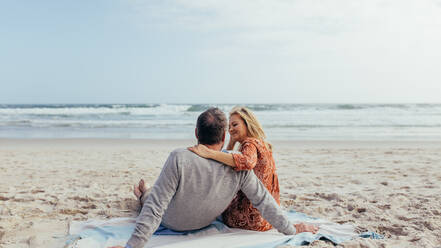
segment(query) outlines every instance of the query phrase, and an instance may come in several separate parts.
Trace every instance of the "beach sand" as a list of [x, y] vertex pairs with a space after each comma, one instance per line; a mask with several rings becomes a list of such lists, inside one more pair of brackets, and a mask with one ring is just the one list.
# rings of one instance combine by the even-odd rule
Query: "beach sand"
[[[358, 239], [344, 243], [339, 247], [441, 247], [441, 142], [398, 142], [324, 141], [294, 142], [273, 142], [275, 159], [280, 181], [282, 206], [339, 223], [351, 223], [361, 231], [370, 230], [385, 235], [385, 240]], [[132, 186], [143, 177], [148, 184], [153, 184], [170, 152], [176, 148], [194, 145], [194, 140], [169, 141], [100, 139], [44, 140], [0, 139], [0, 247], [56, 247], [62, 236], [66, 234], [70, 220], [102, 219], [137, 215], [138, 202], [132, 194]], [[329, 243], [321, 241], [313, 243], [310, 247], [334, 247]]]

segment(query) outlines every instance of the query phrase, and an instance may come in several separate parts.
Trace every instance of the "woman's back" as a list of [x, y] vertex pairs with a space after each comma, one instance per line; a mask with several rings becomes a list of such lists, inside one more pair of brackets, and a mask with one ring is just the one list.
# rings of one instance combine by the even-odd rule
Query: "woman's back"
[[[242, 154], [232, 154], [236, 165], [234, 169], [238, 171], [241, 170], [253, 170], [256, 175], [269, 191], [279, 205], [280, 205], [280, 192], [278, 178], [276, 171], [275, 163], [272, 154], [263, 141], [255, 138], [248, 138], [242, 142], [240, 150]], [[250, 202], [242, 192], [239, 192], [230, 205], [223, 213], [223, 219], [224, 223], [231, 227], [259, 231], [265, 231], [271, 229], [272, 227], [266, 220], [262, 218], [258, 210], [254, 208]]]

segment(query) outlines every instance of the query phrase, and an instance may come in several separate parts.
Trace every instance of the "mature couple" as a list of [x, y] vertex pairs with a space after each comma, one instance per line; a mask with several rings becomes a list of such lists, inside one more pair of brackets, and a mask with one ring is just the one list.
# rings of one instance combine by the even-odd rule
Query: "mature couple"
[[125, 247], [134, 248], [142, 248], [147, 243], [151, 236], [160, 225], [176, 231], [187, 231], [200, 229], [209, 225], [221, 214], [224, 223], [231, 227], [260, 231], [265, 231], [275, 227], [279, 232], [289, 235], [304, 232], [318, 232], [318, 227], [301, 223], [294, 224], [289, 221], [280, 207], [279, 186], [270, 144], [266, 142], [264, 133], [254, 114], [248, 108], [236, 107], [230, 112], [229, 128], [230, 140], [226, 150], [232, 150], [237, 141], [240, 145], [240, 153], [227, 153], [221, 151], [224, 144], [227, 126], [226, 116], [222, 111], [216, 108], [211, 108], [204, 112], [198, 117], [195, 133], [199, 145], [186, 149], [177, 149], [170, 154], [157, 180], [149, 193], [145, 193], [146, 189], [142, 180], [133, 192], [139, 197], [143, 206], [133, 233]]

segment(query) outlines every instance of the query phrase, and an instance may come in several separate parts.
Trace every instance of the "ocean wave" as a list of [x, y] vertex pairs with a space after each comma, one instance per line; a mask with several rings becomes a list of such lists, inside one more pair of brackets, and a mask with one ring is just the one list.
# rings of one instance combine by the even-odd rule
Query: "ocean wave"
[[304, 109], [305, 107], [304, 105], [296, 104], [251, 104], [247, 106], [247, 107], [253, 111], [257, 112], [266, 111], [286, 111]]
[[200, 112], [205, 110], [211, 107], [212, 107], [212, 106], [204, 104], [195, 104], [197, 105], [192, 105], [189, 107], [188, 107], [186, 111], [191, 112]]
[[347, 110], [360, 109], [364, 109], [365, 107], [360, 105], [346, 104], [342, 104], [340, 105], [336, 105], [335, 107], [336, 109]]
[[202, 112], [211, 107], [217, 107], [227, 113], [235, 106], [245, 106], [256, 112], [316, 111], [331, 110], [339, 110], [343, 111], [350, 110], [361, 110], [374, 109], [379, 110], [383, 109], [388, 110], [395, 110], [424, 111], [429, 109], [435, 111], [441, 112], [441, 104], [68, 104], [34, 105], [3, 105], [0, 105], [0, 114], [17, 115], [60, 115], [58, 116], [79, 115], [118, 114], [123, 115], [159, 115]]
[[111, 114], [116, 115], [167, 115], [180, 113], [184, 112], [188, 109], [188, 105], [173, 105], [162, 104], [158, 105], [71, 105], [73, 106], [56, 105], [49, 107], [45, 105], [25, 106], [9, 106], [0, 108], [0, 114], [7, 115], [20, 115], [51, 116], [49, 115], [55, 116], [66, 117], [78, 115], [107, 115]]
[[410, 109], [415, 105], [411, 104], [338, 104], [336, 105], [329, 105], [328, 107], [329, 109], [348, 110], [371, 109], [399, 109], [401, 110]]
[[256, 112], [270, 112], [303, 111], [312, 111], [335, 110], [363, 110], [372, 109], [379, 110], [383, 109], [394, 110], [406, 110], [429, 109], [441, 109], [441, 104], [224, 104], [216, 105], [200, 104], [195, 105], [191, 105], [187, 111], [194, 112], [200, 112], [206, 110], [207, 108], [215, 106], [228, 113], [234, 106], [244, 106]]
[[[18, 120], [0, 121], [0, 127], [37, 127], [41, 128], [62, 127], [95, 128], [168, 128], [191, 127], [195, 127], [195, 120], [191, 119], [169, 120], [164, 119], [160, 120], [152, 119], [154, 120], [68, 120], [46, 119], [37, 119], [33, 120]], [[385, 124], [373, 123], [369, 124], [363, 123], [358, 124], [356, 123], [345, 122], [337, 124], [333, 122], [326, 123], [312, 124], [274, 123], [262, 122], [263, 129], [283, 129], [287, 130], [292, 129], [315, 129], [350, 128], [368, 129], [399, 128], [430, 128], [441, 129], [441, 121], [424, 124], [412, 123], [407, 123], [399, 124], [395, 123]]]
[[216, 107], [220, 109], [226, 113], [230, 112], [233, 107], [239, 106], [246, 107], [255, 112], [262, 112], [264, 111], [269, 112], [288, 111], [311, 108], [316, 105], [300, 104], [211, 104], [213, 105], [207, 104], [195, 104], [190, 106], [187, 110], [189, 112], [201, 112], [206, 110], [211, 107]]
[[7, 127], [21, 127], [40, 128], [63, 127], [86, 128], [165, 128], [188, 127], [194, 127], [195, 124], [193, 120], [189, 121], [183, 120], [174, 120], [176, 121], [168, 120], [107, 120], [103, 121], [97, 120], [88, 120], [80, 121], [76, 120], [72, 121], [68, 120], [15, 120], [13, 121], [6, 121], [0, 122], [0, 126]]
[[0, 109], [3, 108], [26, 109], [34, 109], [43, 108], [47, 109], [47, 108], [51, 109], [64, 108], [111, 108], [109, 109], [116, 108], [124, 108], [128, 107], [145, 108], [152, 108], [160, 106], [162, 104], [0, 104]]
[[[51, 137], [63, 137], [72, 133], [103, 137], [110, 137], [117, 132], [122, 138], [129, 133], [136, 133], [136, 137], [161, 134], [169, 138], [192, 136], [198, 114], [210, 107], [218, 107], [227, 114], [236, 104], [92, 104], [70, 105], [60, 104], [58, 105], [0, 105], [0, 137], [35, 137], [42, 133], [46, 134]], [[328, 136], [337, 137], [363, 137], [367, 138], [386, 137], [428, 137], [435, 140], [441, 138], [441, 104], [352, 104], [237, 104], [249, 108], [254, 111], [269, 137], [300, 137], [306, 139]]]
[[265, 124], [264, 123], [263, 128], [303, 128], [309, 129], [320, 128], [441, 128], [441, 124], [391, 124], [387, 125], [383, 124], [382, 125], [376, 124], [367, 125], [361, 124], [355, 125], [357, 124], [343, 124], [339, 125], [329, 124], [310, 125], [300, 124], [299, 125], [295, 124]]
[[[210, 107], [218, 107], [227, 114], [235, 105], [231, 104], [125, 104], [91, 105], [83, 104], [83, 105], [40, 105], [0, 105], [0, 127], [41, 128], [98, 128], [162, 128], [179, 129], [183, 127], [194, 127], [198, 114]], [[380, 129], [420, 129], [432, 128], [436, 131], [440, 131], [441, 123], [441, 104], [249, 104], [245, 105], [254, 111], [264, 128], [270, 128], [288, 133], [292, 130], [313, 130], [339, 128], [356, 128], [369, 130]]]
[[214, 107], [218, 108], [224, 112], [227, 113], [236, 105], [228, 104], [194, 104], [190, 106], [189, 106], [186, 111], [189, 112], [193, 113], [196, 112], [202, 112], [210, 108]]

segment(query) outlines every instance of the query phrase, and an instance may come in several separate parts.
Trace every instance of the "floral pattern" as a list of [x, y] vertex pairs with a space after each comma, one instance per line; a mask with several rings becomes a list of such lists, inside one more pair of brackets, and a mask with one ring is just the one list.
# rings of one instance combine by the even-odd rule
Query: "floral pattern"
[[[253, 170], [256, 175], [262, 182], [280, 206], [280, 192], [278, 178], [272, 153], [265, 145], [263, 141], [253, 138], [248, 138], [241, 143], [241, 154], [232, 154], [236, 166], [233, 168], [238, 171], [243, 170]], [[241, 190], [237, 195], [229, 206], [222, 215], [224, 223], [230, 227], [259, 231], [267, 231], [273, 227], [262, 217], [257, 209], [253, 207], [251, 203]]]

